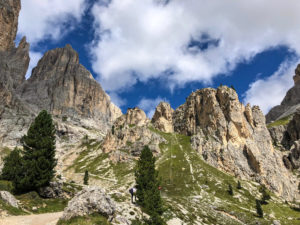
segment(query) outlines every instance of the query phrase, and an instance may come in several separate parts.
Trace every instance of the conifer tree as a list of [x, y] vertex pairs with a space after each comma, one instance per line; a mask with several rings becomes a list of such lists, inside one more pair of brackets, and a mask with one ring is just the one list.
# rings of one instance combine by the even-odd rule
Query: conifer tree
[[16, 175], [20, 173], [20, 171], [19, 171], [22, 164], [22, 160], [21, 151], [17, 148], [15, 148], [9, 155], [4, 158], [3, 163], [4, 161], [4, 166], [2, 170], [1, 179], [12, 181], [16, 176]]
[[55, 158], [55, 127], [51, 115], [47, 111], [43, 110], [35, 119], [31, 125], [26, 135], [22, 139], [24, 151], [24, 173], [22, 178], [17, 186], [18, 191], [27, 191], [36, 190], [41, 187], [49, 185], [49, 183], [55, 174], [55, 168], [57, 161]]
[[136, 172], [135, 172], [137, 188], [137, 194], [138, 202], [145, 210], [151, 217], [145, 222], [148, 224], [156, 224], [154, 225], [166, 224], [161, 217], [163, 211], [162, 200], [160, 194], [159, 188], [160, 182], [158, 178], [158, 173], [155, 168], [155, 159], [151, 151], [148, 146], [145, 146], [137, 163]]
[[260, 200], [257, 200], [256, 198], [256, 209], [258, 216], [262, 218], [263, 216], [263, 211]]
[[231, 184], [229, 184], [228, 187], [228, 193], [231, 195], [233, 195], [233, 189]]
[[88, 171], [86, 169], [84, 177], [84, 185], [88, 185], [89, 175]]
[[265, 186], [263, 184], [260, 189], [261, 194], [262, 192], [261, 204], [268, 204], [268, 202], [266, 201], [270, 200], [271, 196], [270, 198], [270, 195], [267, 190]]
[[238, 181], [237, 185], [237, 189], [242, 189], [242, 187], [240, 181]]

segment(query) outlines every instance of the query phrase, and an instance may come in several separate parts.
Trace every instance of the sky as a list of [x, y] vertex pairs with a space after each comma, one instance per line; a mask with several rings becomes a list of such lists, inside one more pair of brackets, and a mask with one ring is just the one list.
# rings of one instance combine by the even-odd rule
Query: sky
[[259, 0], [246, 1], [226, 0], [81, 0], [21, 0], [22, 8], [20, 13], [17, 40], [24, 36], [31, 45], [30, 55], [31, 61], [26, 77], [30, 77], [31, 71], [46, 51], [69, 44], [79, 53], [80, 61], [92, 74], [110, 96], [112, 100], [125, 113], [127, 108], [137, 106], [143, 109], [150, 118], [153, 114], [156, 106], [162, 101], [169, 102], [174, 109], [183, 103], [192, 91], [207, 87], [217, 87], [221, 84], [235, 87], [241, 102], [259, 106], [265, 114], [274, 106], [280, 104], [288, 89], [292, 87], [294, 71], [300, 60], [300, 0], [283, 1], [279, 0]]

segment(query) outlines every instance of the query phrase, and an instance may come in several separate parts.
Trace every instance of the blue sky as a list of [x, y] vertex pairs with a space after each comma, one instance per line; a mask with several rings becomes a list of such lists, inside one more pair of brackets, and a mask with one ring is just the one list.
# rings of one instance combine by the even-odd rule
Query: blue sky
[[168, 101], [174, 109], [183, 103], [186, 97], [194, 90], [206, 87], [217, 87], [221, 84], [234, 86], [243, 102], [259, 105], [265, 113], [273, 106], [280, 103], [286, 92], [293, 85], [292, 78], [296, 66], [299, 61], [300, 45], [300, 2], [296, 0], [288, 1], [274, 0], [272, 7], [267, 0], [254, 0], [250, 3], [232, 0], [225, 1], [188, 0], [184, 1], [176, 0], [167, 1], [157, 0], [115, 0], [111, 1], [97, 0], [48, 0], [42, 1], [22, 0], [22, 9], [19, 20], [19, 38], [25, 34], [31, 45], [31, 61], [30, 70], [35, 66], [38, 60], [47, 50], [63, 46], [68, 43], [79, 53], [81, 63], [93, 74], [95, 78], [109, 94], [114, 102], [125, 112], [128, 107], [141, 106], [150, 117], [159, 101]]

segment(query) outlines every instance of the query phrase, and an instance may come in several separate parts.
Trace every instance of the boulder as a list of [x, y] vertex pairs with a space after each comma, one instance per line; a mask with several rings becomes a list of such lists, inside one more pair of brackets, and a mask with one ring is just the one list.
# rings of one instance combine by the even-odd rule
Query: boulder
[[63, 187], [63, 182], [61, 181], [53, 181], [55, 182], [50, 182], [49, 186], [45, 187], [39, 188], [38, 192], [41, 197], [48, 198], [62, 198], [64, 197], [64, 193], [62, 189]]
[[18, 201], [12, 194], [6, 191], [0, 191], [0, 199], [4, 200], [3, 201], [11, 206], [16, 207], [14, 208], [19, 208]]
[[68, 205], [65, 209], [63, 215], [61, 219], [64, 220], [68, 220], [74, 217], [80, 216], [84, 216], [89, 215], [94, 213], [98, 213], [100, 214], [108, 217], [113, 216], [116, 210], [116, 205], [114, 201], [105, 193], [105, 191], [97, 187], [87, 187], [83, 189], [83, 190], [76, 194], [74, 198], [69, 201]]

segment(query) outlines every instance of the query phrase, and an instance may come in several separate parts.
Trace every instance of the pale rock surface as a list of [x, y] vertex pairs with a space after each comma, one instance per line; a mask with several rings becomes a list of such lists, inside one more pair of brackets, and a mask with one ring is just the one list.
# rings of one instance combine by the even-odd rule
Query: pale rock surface
[[161, 102], [157, 107], [154, 114], [151, 123], [152, 121], [153, 126], [157, 129], [167, 133], [171, 133], [174, 131], [173, 124], [173, 114], [174, 110], [171, 108], [170, 104], [165, 102]]
[[203, 157], [208, 163], [217, 168], [234, 175], [243, 179], [251, 179], [264, 184], [277, 194], [287, 199], [291, 200], [298, 197], [298, 193], [297, 189], [298, 181], [284, 166], [281, 152], [274, 150], [271, 137], [265, 123], [265, 118], [260, 109], [255, 105], [252, 109], [249, 105], [245, 107], [239, 100], [236, 92], [232, 89], [225, 86], [222, 86], [217, 89], [207, 88], [194, 92], [188, 97], [186, 102], [174, 111], [173, 117], [174, 129], [176, 132], [191, 136], [192, 145]]
[[278, 119], [291, 115], [297, 111], [297, 109], [300, 109], [300, 63], [296, 68], [295, 72], [294, 81], [294, 85], [287, 93], [281, 104], [272, 108], [266, 116], [267, 123], [278, 120]]
[[105, 191], [97, 187], [86, 187], [81, 191], [76, 194], [74, 198], [69, 201], [68, 205], [65, 209], [63, 215], [60, 219], [67, 220], [68, 220], [74, 217], [79, 216], [84, 216], [89, 215], [94, 213], [98, 213], [102, 215], [109, 216], [107, 217], [113, 216], [116, 210], [116, 206], [114, 202], [105, 192]]
[[14, 41], [16, 36], [18, 24], [18, 20], [19, 12], [21, 8], [21, 4], [20, 0], [1, 0], [0, 3], [0, 51], [4, 51], [9, 50], [9, 49], [14, 47]]
[[159, 144], [165, 142], [165, 139], [159, 135], [153, 132], [149, 128], [150, 122], [145, 113], [141, 109], [136, 108], [132, 109], [128, 109], [127, 113], [118, 118], [115, 122], [112, 129], [106, 136], [104, 139], [101, 147], [104, 153], [110, 153], [110, 159], [115, 162], [120, 161], [125, 161], [133, 157], [139, 157], [141, 151], [145, 145], [148, 145], [149, 147], [155, 155], [158, 155], [160, 152]]
[[12, 194], [6, 191], [0, 191], [0, 199], [1, 199], [5, 202], [11, 206], [16, 207], [14, 208], [19, 208], [18, 201]]

